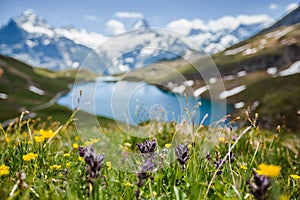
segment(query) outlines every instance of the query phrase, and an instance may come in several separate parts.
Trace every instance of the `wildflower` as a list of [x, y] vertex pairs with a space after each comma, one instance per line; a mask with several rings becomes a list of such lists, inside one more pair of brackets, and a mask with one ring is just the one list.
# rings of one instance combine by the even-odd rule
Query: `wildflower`
[[51, 137], [55, 136], [55, 134], [52, 130], [46, 131], [42, 129], [41, 128], [40, 133], [44, 138], [53, 138]]
[[107, 169], [110, 170], [111, 170], [112, 164], [111, 162], [106, 162]]
[[190, 144], [188, 144], [188, 149], [191, 149], [192, 147], [192, 145]]
[[256, 200], [265, 200], [268, 198], [267, 193], [268, 190], [270, 186], [270, 179], [269, 177], [262, 174], [263, 175], [258, 175], [255, 170], [252, 170], [254, 176], [253, 179], [254, 183], [250, 183], [250, 181], [247, 182], [248, 185], [251, 190], [251, 192]]
[[136, 198], [139, 198], [140, 192], [140, 188], [144, 186], [145, 182], [148, 178], [153, 179], [154, 179], [151, 173], [156, 170], [156, 164], [157, 163], [153, 162], [155, 156], [156, 155], [152, 154], [151, 155], [139, 168], [139, 173], [137, 174], [138, 180], [137, 184], [138, 188], [138, 189], [135, 193]]
[[187, 161], [189, 158], [189, 153], [188, 144], [184, 145], [178, 144], [176, 148], [175, 149], [175, 153], [177, 157], [177, 161], [181, 164], [181, 169], [183, 170], [185, 169], [185, 165]]
[[10, 170], [9, 166], [5, 166], [3, 163], [0, 167], [0, 176], [8, 175], [9, 173], [9, 168]]
[[77, 143], [73, 143], [72, 147], [75, 149], [78, 149], [78, 144]]
[[208, 152], [206, 155], [206, 159], [209, 160], [211, 159], [211, 154]]
[[132, 145], [130, 143], [126, 142], [125, 144], [124, 142], [124, 146], [130, 148], [131, 148]]
[[87, 173], [88, 174], [90, 179], [89, 181], [92, 182], [91, 178], [92, 179], [96, 179], [99, 176], [100, 172], [100, 170], [102, 167], [104, 160], [104, 155], [96, 155], [93, 148], [79, 147], [78, 148], [80, 157], [83, 157], [85, 162], [87, 165], [86, 169]]
[[80, 137], [79, 136], [75, 136], [74, 140], [75, 138], [75, 142], [76, 141], [80, 140]]
[[50, 169], [54, 169], [59, 170], [61, 167], [61, 165], [55, 165], [57, 164], [50, 166]]
[[39, 143], [44, 141], [45, 137], [43, 136], [34, 136], [34, 140]]
[[258, 167], [261, 173], [266, 176], [270, 177], [274, 177], [280, 174], [281, 168], [282, 167], [274, 165], [260, 164]]
[[126, 187], [130, 187], [131, 185], [132, 184], [128, 182], [126, 183], [125, 184]]
[[98, 139], [90, 139], [90, 141], [86, 141], [84, 144], [86, 145], [84, 146], [89, 146], [96, 143], [100, 141], [99, 137]]
[[71, 162], [67, 162], [66, 165], [67, 168], [69, 168], [71, 164]]
[[225, 142], [227, 140], [223, 137], [220, 137], [219, 140], [221, 142]]
[[20, 170], [17, 174], [18, 178], [18, 184], [21, 189], [29, 187], [28, 186], [26, 182], [25, 183], [26, 177], [26, 175], [22, 169], [21, 172]]
[[62, 156], [66, 157], [70, 157], [70, 154], [68, 153], [66, 153]]
[[83, 158], [79, 156], [78, 155], [78, 159], [79, 161], [83, 161]]
[[157, 196], [157, 192], [155, 191], [152, 192], [153, 197], [156, 197]]
[[34, 153], [30, 152], [32, 153], [29, 153], [25, 155], [23, 155], [23, 160], [25, 161], [29, 161], [33, 159], [37, 158], [38, 155]]
[[5, 138], [5, 142], [8, 143], [10, 143], [11, 140], [12, 139], [6, 136]]
[[294, 179], [300, 179], [300, 176], [295, 174], [291, 174], [290, 177]]
[[240, 168], [244, 170], [247, 170], [248, 169], [245, 165], [241, 165]]
[[156, 139], [151, 140], [153, 141], [146, 140], [143, 144], [143, 142], [137, 144], [138, 149], [139, 149], [142, 154], [147, 153], [154, 153], [155, 150], [157, 146], [157, 142]]
[[172, 147], [172, 144], [168, 143], [166, 145], [165, 143], [165, 148], [167, 148], [167, 149]]

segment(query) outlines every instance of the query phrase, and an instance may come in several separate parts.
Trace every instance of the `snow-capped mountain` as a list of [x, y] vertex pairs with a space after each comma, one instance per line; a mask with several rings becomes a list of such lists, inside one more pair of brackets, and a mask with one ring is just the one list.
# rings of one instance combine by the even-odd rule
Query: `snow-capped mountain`
[[[146, 20], [142, 18], [137, 21], [127, 33], [110, 38], [101, 34], [88, 32], [82, 29], [80, 30], [70, 27], [66, 28], [55, 28], [49, 25], [45, 20], [38, 16], [31, 10], [27, 10], [20, 16], [11, 20], [0, 28], [0, 54], [8, 55], [25, 62], [33, 66], [45, 67], [54, 70], [58, 70], [78, 67], [86, 57], [91, 50], [97, 48], [100, 44], [104, 44], [98, 49], [101, 59], [108, 61], [101, 61], [102, 65], [106, 63], [111, 59], [115, 59], [113, 63], [113, 67], [105, 73], [118, 73], [123, 72], [162, 60], [167, 60], [174, 59], [178, 56], [185, 56], [190, 55], [189, 45], [183, 45], [179, 35], [170, 33], [168, 34], [163, 33], [157, 29], [151, 29], [149, 24]], [[180, 33], [194, 43], [193, 49], [204, 50], [208, 53], [214, 53], [222, 50], [260, 31], [262, 27], [270, 18], [264, 16], [249, 22], [247, 17], [243, 16], [238, 18], [228, 17], [222, 18], [218, 21], [213, 21], [206, 24], [199, 20], [177, 20], [167, 25], [167, 28]], [[93, 58], [85, 64], [96, 71], [102, 70], [104, 66], [95, 66], [95, 63], [99, 63], [99, 56], [95, 54], [90, 54]], [[132, 41], [129, 45], [127, 41]], [[120, 56], [120, 51], [124, 54]], [[177, 53], [169, 53], [173, 51]]]
[[[193, 60], [198, 54], [193, 53], [197, 51], [198, 46], [192, 43], [184, 37], [177, 33], [169, 31], [165, 29], [151, 28], [141, 28], [119, 35], [115, 36], [102, 44], [100, 48], [95, 49], [95, 52], [90, 54], [83, 65], [88, 68], [99, 73], [110, 74], [117, 74], [127, 72], [133, 69], [137, 69], [150, 64], [165, 60], [173, 60], [182, 57], [186, 60]], [[93, 60], [93, 63], [89, 62]]]
[[257, 15], [251, 16], [241, 15], [236, 17], [226, 16], [219, 19], [210, 21], [206, 23], [199, 19], [188, 20], [186, 19], [181, 19], [170, 22], [167, 26], [169, 29], [174, 30], [180, 33], [189, 38], [198, 44], [201, 49], [210, 54], [216, 53], [221, 51], [235, 44], [252, 36], [271, 24], [273, 21], [269, 16], [265, 15]]
[[104, 41], [107, 37], [94, 33], [88, 33], [84, 30], [68, 29], [56, 29], [50, 26], [45, 20], [38, 16], [31, 10], [27, 10], [19, 17], [12, 19], [0, 29], [0, 53], [6, 55], [11, 56], [27, 63], [33, 66], [45, 67], [54, 70], [58, 70], [78, 67], [80, 63], [91, 50], [96, 47]]

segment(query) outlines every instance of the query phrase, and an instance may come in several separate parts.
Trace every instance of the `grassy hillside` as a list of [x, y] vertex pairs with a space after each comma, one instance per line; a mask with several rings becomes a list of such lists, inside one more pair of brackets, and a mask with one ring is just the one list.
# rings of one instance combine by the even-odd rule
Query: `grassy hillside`
[[[59, 75], [45, 69], [34, 68], [12, 58], [0, 56], [0, 67], [1, 71], [0, 80], [0, 92], [7, 95], [7, 98], [0, 99], [0, 121], [2, 122], [11, 118], [18, 117], [22, 111], [28, 110], [35, 112], [39, 116], [46, 117], [44, 113], [57, 113], [53, 116], [58, 120], [66, 120], [70, 113], [71, 112], [55, 104], [47, 108], [47, 110], [37, 110], [36, 107], [47, 103], [59, 93], [67, 92], [69, 90], [68, 85], [73, 83], [74, 79], [73, 78], [64, 76], [63, 74]], [[41, 89], [42, 93], [38, 94], [29, 90], [31, 87]]]
[[[287, 27], [282, 27], [271, 32], [265, 32], [237, 44], [223, 51], [212, 56], [212, 60], [214, 61], [220, 72], [222, 77], [222, 81], [226, 90], [230, 90], [241, 85], [245, 85], [246, 89], [240, 93], [227, 98], [228, 102], [232, 104], [239, 102], [244, 102], [245, 106], [236, 112], [252, 107], [253, 102], [257, 101], [260, 105], [255, 107], [256, 111], [266, 114], [262, 124], [266, 128], [280, 124], [294, 131], [300, 131], [300, 121], [298, 112], [300, 109], [299, 104], [300, 100], [299, 85], [300, 73], [283, 77], [278, 76], [279, 72], [287, 68], [295, 62], [300, 60], [300, 24]], [[183, 60], [163, 62], [151, 65], [126, 74], [125, 79], [134, 80], [144, 80], [151, 83], [152, 82], [163, 85], [160, 87], [167, 89], [168, 81], [181, 86], [185, 80], [194, 80], [193, 90], [195, 90], [206, 85], [199, 71], [205, 70], [207, 66], [212, 66], [213, 62], [206, 58], [201, 58], [192, 62], [200, 63], [201, 67], [198, 71], [194, 69], [192, 65]], [[271, 67], [277, 70], [273, 75], [267, 73], [267, 69]], [[201, 94], [202, 97], [211, 98], [208, 91]], [[214, 89], [217, 85], [209, 84], [210, 88]], [[244, 71], [244, 75], [238, 76], [240, 71]], [[227, 79], [228, 75], [233, 78]], [[192, 90], [186, 90], [187, 93]]]

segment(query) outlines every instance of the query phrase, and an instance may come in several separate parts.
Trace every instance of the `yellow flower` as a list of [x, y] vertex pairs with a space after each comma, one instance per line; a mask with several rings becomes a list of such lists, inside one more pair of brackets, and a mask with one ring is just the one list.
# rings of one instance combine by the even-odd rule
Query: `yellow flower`
[[70, 154], [68, 153], [66, 153], [62, 156], [66, 157], [70, 157]]
[[290, 177], [294, 179], [300, 179], [300, 176], [295, 174], [291, 174]]
[[106, 167], [107, 165], [108, 170], [111, 170], [112, 164], [111, 162], [106, 162]]
[[5, 141], [6, 143], [10, 143], [11, 139], [9, 137], [5, 137]]
[[227, 140], [223, 137], [220, 137], [219, 140], [221, 142], [225, 142]]
[[124, 146], [130, 148], [132, 145], [130, 143], [126, 142], [125, 144], [124, 142]]
[[266, 176], [270, 177], [274, 177], [280, 174], [281, 168], [281, 166], [271, 165], [264, 164], [260, 164], [258, 167], [262, 174], [264, 174]]
[[59, 177], [63, 177], [63, 173], [62, 175], [60, 172]]
[[242, 165], [239, 167], [244, 170], [247, 170], [248, 168], [246, 166]]
[[43, 136], [34, 136], [34, 140], [39, 143], [44, 141], [45, 137]]
[[27, 144], [31, 145], [32, 143], [32, 141], [27, 141]]
[[77, 143], [73, 143], [73, 145], [72, 145], [74, 149], [78, 149], [78, 144]]
[[78, 160], [81, 161], [83, 161], [83, 157], [78, 156]]
[[84, 146], [89, 146], [96, 143], [100, 141], [99, 137], [97, 140], [97, 138], [95, 139], [90, 139], [90, 141], [86, 141], [84, 144], [86, 145]]
[[61, 165], [55, 165], [57, 164], [50, 166], [50, 169], [56, 169], [57, 170], [61, 168]]
[[0, 176], [8, 175], [9, 173], [9, 166], [5, 166], [3, 163], [0, 167]]
[[44, 179], [47, 179], [49, 177], [46, 175], [44, 175]]
[[190, 144], [188, 144], [188, 149], [191, 149], [192, 147], [192, 145]]
[[42, 129], [41, 128], [40, 133], [44, 138], [53, 138], [51, 137], [55, 136], [55, 134], [52, 130], [46, 131]]
[[157, 192], [155, 191], [152, 192], [153, 197], [156, 197], [157, 196]]
[[66, 165], [67, 168], [69, 168], [71, 164], [71, 162], [67, 162]]
[[75, 136], [74, 140], [75, 138], [75, 142], [76, 141], [80, 140], [80, 137], [79, 136]]
[[168, 143], [166, 145], [165, 143], [165, 148], [171, 148], [172, 146], [172, 144]]
[[126, 183], [125, 184], [126, 187], [130, 187], [131, 185], [132, 184], [128, 182]]
[[29, 153], [25, 155], [23, 155], [23, 160], [25, 161], [29, 161], [33, 159], [37, 158], [38, 155], [34, 153], [30, 152], [32, 153]]

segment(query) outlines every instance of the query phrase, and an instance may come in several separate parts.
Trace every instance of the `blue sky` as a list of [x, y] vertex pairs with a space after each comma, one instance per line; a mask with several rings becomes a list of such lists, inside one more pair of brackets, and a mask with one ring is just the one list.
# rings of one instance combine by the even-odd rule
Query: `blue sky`
[[275, 19], [282, 17], [287, 11], [287, 7], [298, 2], [298, 0], [210, 0], [143, 0], [112, 0], [108, 1], [98, 0], [74, 0], [70, 1], [58, 0], [43, 1], [33, 0], [0, 0], [0, 24], [4, 24], [10, 17], [19, 15], [28, 8], [32, 9], [47, 20], [49, 24], [55, 27], [59, 27], [67, 25], [73, 25], [78, 28], [83, 28], [87, 30], [105, 34], [109, 34], [107, 23], [110, 20], [114, 19], [125, 24], [131, 24], [137, 17], [142, 16], [147, 19], [151, 26], [158, 27], [164, 27], [172, 21], [184, 18], [191, 20], [196, 18], [208, 22], [222, 17], [226, 15], [232, 16], [245, 15], [252, 15], [265, 14]]

